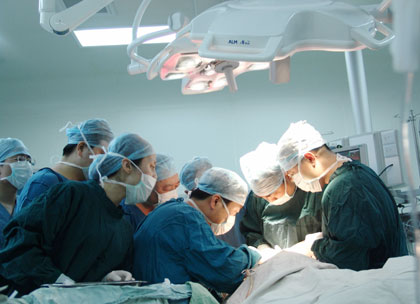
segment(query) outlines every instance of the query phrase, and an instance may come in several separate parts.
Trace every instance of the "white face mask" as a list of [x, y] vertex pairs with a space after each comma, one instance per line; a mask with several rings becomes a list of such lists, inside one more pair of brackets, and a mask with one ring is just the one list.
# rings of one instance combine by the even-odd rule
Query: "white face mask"
[[18, 190], [22, 189], [33, 173], [33, 169], [32, 164], [28, 161], [17, 161], [19, 162], [7, 163], [0, 163], [3, 165], [9, 165], [11, 168], [12, 173], [9, 176], [1, 178], [1, 180], [6, 180]]
[[85, 167], [82, 167], [72, 163], [61, 161], [57, 162], [61, 164], [62, 164], [82, 170], [82, 172], [86, 180], [90, 179], [89, 178], [89, 166]]
[[[227, 216], [226, 220], [222, 223], [218, 224], [213, 222], [206, 216], [192, 199], [188, 199], [188, 201], [192, 203], [195, 207], [198, 210], [202, 213], [208, 223], [210, 223], [211, 229], [215, 235], [220, 235], [225, 233], [230, 230], [233, 226], [235, 221], [235, 217], [230, 215], [229, 211], [223, 199], [221, 198], [223, 206], [227, 214]], [[231, 226], [232, 219], [229, 218], [233, 218], [233, 223]]]
[[106, 177], [102, 178], [103, 182], [118, 184], [123, 185], [126, 189], [125, 204], [130, 205], [134, 205], [134, 204], [146, 202], [153, 190], [156, 183], [156, 179], [152, 176], [146, 174], [136, 165], [130, 159], [130, 162], [142, 173], [141, 178], [138, 184], [134, 185], [124, 183], [113, 180], [111, 180]]
[[176, 189], [165, 193], [163, 193], [161, 194], [156, 191], [155, 191], [158, 197], [158, 205], [162, 204], [172, 199], [174, 199], [178, 198], [178, 194]]
[[280, 198], [270, 203], [270, 204], [277, 205], [282, 205], [289, 201], [289, 200], [293, 198], [296, 192], [297, 187], [295, 185], [295, 189], [292, 195], [288, 195], [287, 190], [287, 185], [286, 180], [284, 180], [285, 188], [285, 194]]
[[300, 166], [300, 162], [299, 160], [298, 167], [298, 173], [294, 174], [292, 178], [297, 187], [306, 192], [322, 192], [322, 188], [320, 183], [320, 179], [326, 175], [334, 166], [336, 166], [339, 161], [351, 161], [350, 159], [339, 154], [336, 154], [336, 161], [332, 164], [318, 177], [314, 178], [310, 180], [305, 180], [302, 175], [301, 172]]

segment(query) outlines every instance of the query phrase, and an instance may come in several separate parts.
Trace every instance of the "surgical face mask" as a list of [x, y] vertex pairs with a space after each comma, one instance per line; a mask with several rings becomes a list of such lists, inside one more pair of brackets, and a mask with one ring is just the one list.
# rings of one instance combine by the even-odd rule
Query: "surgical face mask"
[[12, 173], [9, 176], [1, 178], [1, 180], [6, 180], [18, 190], [22, 189], [33, 173], [33, 169], [31, 163], [27, 161], [17, 161], [19, 162], [9, 163], [0, 163], [3, 165], [9, 165], [11, 168]]
[[123, 185], [126, 189], [125, 204], [129, 205], [133, 205], [139, 203], [146, 202], [153, 190], [156, 183], [156, 179], [152, 176], [146, 174], [137, 166], [130, 160], [133, 165], [142, 173], [141, 178], [138, 184], [134, 185], [124, 183], [113, 180], [108, 179], [107, 177], [103, 177], [103, 182], [118, 184]]
[[82, 167], [72, 163], [61, 161], [57, 162], [61, 164], [62, 164], [82, 170], [84, 176], [87, 181], [89, 178], [89, 166], [85, 167]]
[[293, 198], [296, 192], [297, 187], [295, 185], [295, 189], [292, 195], [288, 195], [287, 190], [287, 185], [286, 181], [284, 182], [285, 186], [285, 194], [280, 198], [272, 202], [271, 203], [271, 204], [276, 205], [282, 205], [289, 201], [289, 200]]
[[158, 205], [162, 204], [172, 199], [174, 199], [178, 198], [178, 194], [176, 189], [162, 194], [155, 191], [158, 197]]
[[298, 172], [294, 175], [293, 176], [293, 180], [297, 187], [306, 192], [322, 192], [322, 188], [320, 183], [320, 179], [326, 175], [334, 166], [336, 166], [339, 161], [349, 161], [349, 158], [343, 156], [339, 154], [336, 154], [336, 161], [332, 164], [318, 177], [308, 180], [304, 179], [301, 173], [300, 165], [300, 161], [299, 160], [298, 167]]
[[[235, 221], [235, 217], [230, 215], [229, 211], [223, 199], [221, 198], [223, 206], [227, 214], [227, 216], [226, 220], [222, 223], [218, 224], [211, 221], [200, 209], [195, 202], [191, 199], [187, 200], [190, 202], [196, 207], [196, 209], [200, 211], [203, 215], [208, 223], [210, 223], [211, 229], [215, 235], [220, 235], [225, 233], [229, 231], [233, 226]], [[232, 222], [232, 217], [233, 219], [233, 225]]]

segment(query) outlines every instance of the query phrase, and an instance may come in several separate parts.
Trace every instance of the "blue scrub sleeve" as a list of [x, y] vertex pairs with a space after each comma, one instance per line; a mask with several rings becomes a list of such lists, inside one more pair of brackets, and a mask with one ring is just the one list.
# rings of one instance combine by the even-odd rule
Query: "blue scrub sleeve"
[[51, 188], [52, 185], [37, 181], [33, 181], [31, 184], [27, 185], [28, 187], [27, 191], [20, 196], [17, 203], [17, 210], [15, 211], [19, 212], [25, 207], [29, 205], [37, 198]]
[[252, 268], [260, 258], [259, 254], [249, 249], [244, 245], [237, 249], [224, 242], [217, 239], [214, 235], [208, 224], [197, 216], [188, 226], [185, 232], [188, 237], [188, 246], [186, 249], [186, 259], [185, 264], [190, 275], [206, 285], [221, 292], [233, 293], [236, 288], [241, 284], [244, 277], [243, 270]]

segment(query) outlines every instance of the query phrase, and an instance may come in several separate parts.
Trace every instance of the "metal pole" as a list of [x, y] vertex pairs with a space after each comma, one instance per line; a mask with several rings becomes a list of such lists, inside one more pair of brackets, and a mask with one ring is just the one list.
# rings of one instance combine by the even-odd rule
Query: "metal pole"
[[409, 114], [408, 122], [410, 122], [412, 126], [412, 132], [414, 136], [414, 146], [416, 154], [416, 158], [418, 166], [419, 176], [420, 178], [420, 153], [419, 146], [417, 138], [417, 132], [415, 124], [416, 119], [416, 115], [414, 114], [413, 110], [410, 110], [410, 116]]
[[345, 56], [349, 87], [352, 104], [353, 112], [356, 128], [356, 133], [360, 134], [372, 132], [372, 126], [368, 100], [366, 80], [363, 60], [362, 51], [358, 50], [359, 51], [345, 52]]

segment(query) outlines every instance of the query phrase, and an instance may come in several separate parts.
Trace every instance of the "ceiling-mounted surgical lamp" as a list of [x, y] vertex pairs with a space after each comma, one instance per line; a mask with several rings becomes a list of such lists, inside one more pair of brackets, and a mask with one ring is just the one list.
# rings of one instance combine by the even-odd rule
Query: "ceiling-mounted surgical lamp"
[[[162, 80], [182, 79], [182, 93], [187, 94], [207, 93], [220, 90], [227, 86], [233, 91], [237, 91], [236, 77], [243, 73], [251, 71], [269, 69], [269, 79], [275, 83], [287, 82], [290, 78], [290, 57], [297, 52], [314, 50], [333, 51], [351, 51], [366, 48], [377, 49], [389, 44], [394, 37], [393, 32], [375, 17], [385, 12], [383, 8], [361, 7], [330, 0], [235, 0], [223, 2], [201, 13], [190, 22], [180, 13], [171, 14], [168, 21], [169, 28], [137, 38], [137, 32], [144, 14], [151, 0], [142, 0], [133, 22], [132, 41], [126, 50], [131, 60], [127, 70], [131, 75], [145, 73], [148, 79], [152, 79], [159, 75]], [[42, 27], [50, 32], [64, 36], [104, 7], [110, 4], [114, 0], [84, 0], [60, 12], [56, 12], [56, 0], [39, 0], [40, 22]], [[150, 40], [167, 35], [176, 31], [176, 39], [170, 43], [153, 58], [149, 59], [145, 58], [138, 53], [138, 47]], [[382, 6], [387, 7], [389, 0], [384, 0]], [[376, 33], [381, 32], [383, 37], [378, 39]]]
[[[189, 23], [179, 28], [176, 39], [168, 45], [152, 59], [147, 59], [132, 51], [151, 37], [141, 37], [128, 46], [129, 55], [132, 60], [132, 66], [137, 64], [140, 68], [136, 71], [131, 70], [129, 74], [146, 73], [148, 79], [152, 79], [159, 75], [164, 80], [182, 79], [182, 93], [187, 94], [205, 93], [219, 90], [228, 85], [231, 91], [237, 91], [235, 78], [242, 73], [269, 68], [269, 79], [275, 83], [287, 82], [290, 78], [290, 57], [296, 52], [316, 50], [345, 52], [366, 48], [377, 49], [389, 44], [394, 37], [393, 32], [366, 10], [350, 4], [327, 0], [276, 1], [270, 0], [233, 0], [227, 1], [208, 9], [197, 16]], [[151, 0], [144, 0], [142, 14]], [[142, 17], [136, 17], [138, 22], [133, 25], [138, 27]], [[377, 38], [377, 32], [382, 34], [383, 38]]]

